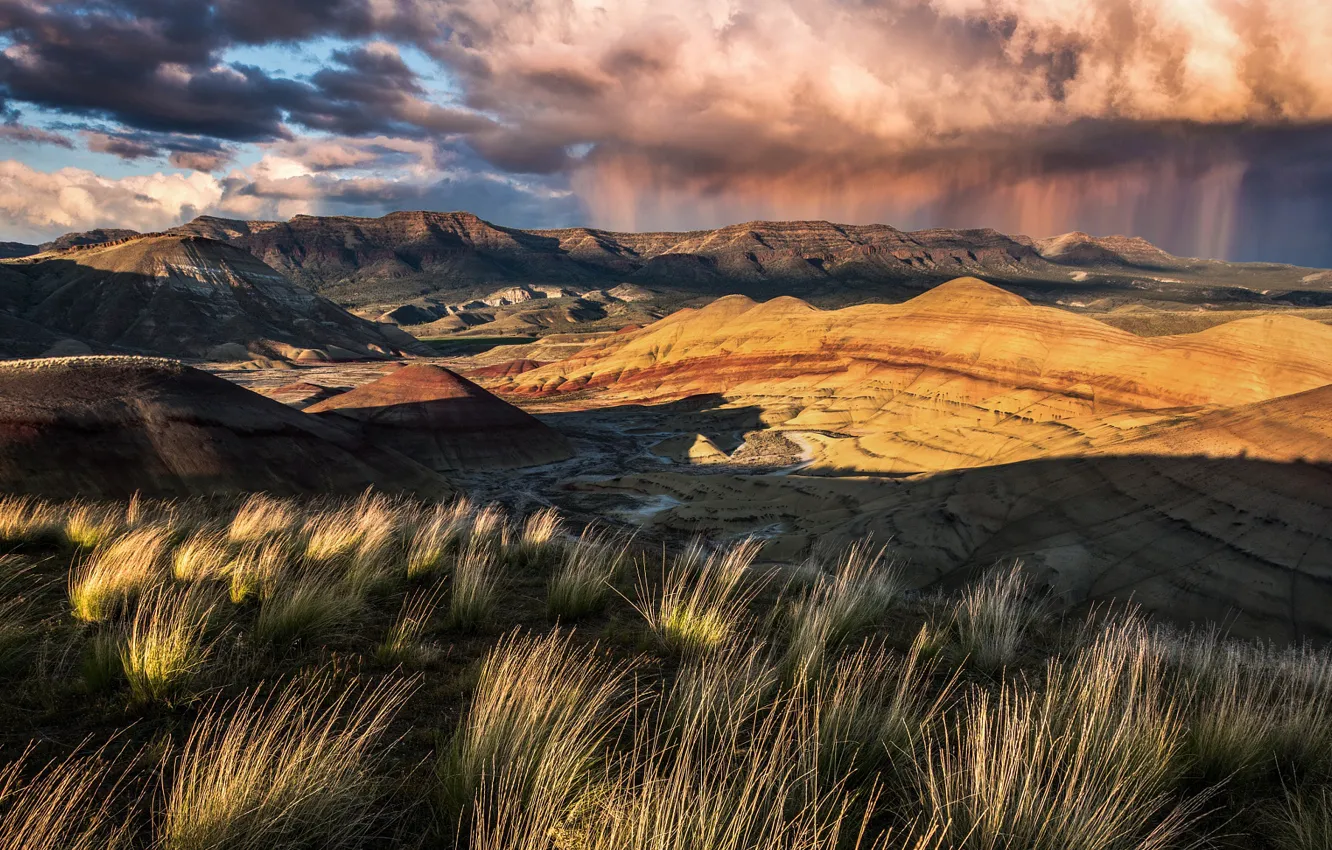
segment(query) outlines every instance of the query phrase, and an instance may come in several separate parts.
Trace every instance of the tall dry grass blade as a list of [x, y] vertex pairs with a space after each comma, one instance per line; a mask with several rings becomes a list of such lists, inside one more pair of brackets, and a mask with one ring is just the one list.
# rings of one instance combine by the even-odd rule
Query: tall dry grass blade
[[467, 631], [473, 631], [484, 627], [492, 622], [499, 594], [500, 584], [499, 567], [500, 561], [495, 544], [486, 539], [474, 537], [466, 543], [453, 565], [447, 609], [444, 620], [445, 628]]
[[61, 511], [48, 503], [25, 496], [2, 496], [0, 500], [0, 543], [7, 544], [39, 543], [49, 541], [57, 537], [65, 521]]
[[256, 493], [249, 497], [235, 513], [228, 530], [228, 538], [235, 543], [257, 543], [275, 535], [291, 535], [300, 527], [304, 513], [291, 502]]
[[1032, 598], [1032, 590], [1021, 562], [1016, 562], [1007, 569], [993, 571], [981, 581], [964, 591], [955, 609], [955, 621], [960, 647], [972, 664], [982, 671], [995, 672], [1013, 664], [1017, 659], [1025, 635], [1043, 614], [1043, 606]]
[[228, 577], [228, 565], [232, 562], [233, 548], [225, 531], [215, 527], [198, 528], [176, 546], [172, 554], [172, 573], [179, 581], [211, 581]]
[[576, 619], [600, 612], [604, 607], [615, 581], [622, 573], [630, 558], [631, 537], [616, 536], [594, 527], [585, 530], [579, 538], [565, 547], [559, 568], [551, 578], [547, 590], [547, 612], [553, 618]]
[[424, 637], [441, 603], [441, 589], [421, 589], [408, 595], [404, 600], [399, 614], [382, 641], [377, 645], [374, 652], [376, 660], [383, 664], [394, 665], [422, 665], [438, 655], [438, 649], [426, 643]]
[[447, 557], [460, 548], [460, 540], [465, 536], [476, 508], [470, 500], [462, 499], [447, 505], [438, 505], [428, 512], [421, 520], [408, 547], [407, 560], [407, 575], [410, 580], [434, 575], [444, 571]]
[[109, 781], [107, 767], [95, 756], [48, 764], [26, 781], [22, 780], [26, 756], [0, 769], [0, 848], [7, 850], [110, 850], [128, 846], [129, 831], [113, 804], [115, 785]]

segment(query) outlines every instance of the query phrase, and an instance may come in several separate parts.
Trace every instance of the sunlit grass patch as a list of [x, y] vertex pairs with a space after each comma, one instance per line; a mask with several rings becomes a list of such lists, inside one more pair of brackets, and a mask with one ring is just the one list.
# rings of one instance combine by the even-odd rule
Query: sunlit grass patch
[[45, 542], [58, 536], [64, 524], [63, 516], [59, 509], [45, 502], [24, 496], [0, 496], [0, 544], [15, 544]]
[[205, 664], [210, 649], [205, 636], [216, 604], [208, 591], [195, 587], [182, 590], [156, 589], [140, 597], [134, 614], [127, 625], [119, 653], [122, 668], [129, 685], [132, 702], [141, 705], [156, 703], [169, 704], [186, 694], [190, 681]]
[[420, 518], [407, 550], [407, 575], [410, 580], [439, 574], [446, 568], [446, 557], [459, 549], [461, 540], [468, 531], [475, 508], [473, 503], [463, 498], [447, 505], [437, 505]]
[[75, 618], [89, 622], [102, 621], [122, 611], [128, 602], [145, 590], [168, 579], [167, 557], [169, 552], [170, 536], [166, 530], [150, 526], [127, 532], [102, 544], [73, 569], [69, 584], [69, 598]]
[[79, 549], [90, 550], [105, 544], [125, 526], [124, 514], [104, 505], [76, 504], [68, 510], [63, 523], [63, 537], [69, 544]]
[[659, 588], [653, 589], [645, 576], [640, 576], [638, 587], [639, 609], [663, 647], [672, 653], [689, 654], [708, 651], [722, 645], [743, 628], [756, 583], [751, 580], [750, 568], [761, 546], [758, 541], [748, 540], [707, 555], [696, 545], [675, 558], [666, 569]]
[[234, 702], [216, 706], [195, 722], [168, 781], [159, 838], [162, 850], [293, 850], [318, 847], [332, 850], [359, 846], [380, 819], [379, 748], [390, 721], [411, 693], [410, 684], [388, 681], [370, 689], [353, 687], [335, 688], [331, 682], [295, 680], [269, 696], [258, 690]]
[[563, 547], [564, 523], [558, 511], [552, 507], [547, 507], [528, 516], [523, 525], [514, 548], [517, 561], [524, 567], [541, 567], [559, 560]]
[[200, 528], [188, 535], [172, 552], [172, 572], [176, 579], [182, 581], [205, 581], [221, 579], [228, 576], [228, 567], [233, 557], [233, 548], [225, 532], [217, 528]]
[[256, 494], [249, 497], [236, 512], [227, 531], [228, 539], [236, 543], [252, 543], [261, 541], [273, 535], [289, 535], [298, 529], [303, 518], [303, 511], [290, 501], [277, 499], [263, 494]]

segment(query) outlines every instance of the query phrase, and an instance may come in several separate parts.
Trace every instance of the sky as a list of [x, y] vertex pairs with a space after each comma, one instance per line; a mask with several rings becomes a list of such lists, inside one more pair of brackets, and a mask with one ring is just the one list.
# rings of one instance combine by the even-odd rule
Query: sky
[[1179, 255], [1332, 266], [1332, 3], [1320, 0], [72, 0], [0, 0], [0, 240], [39, 242], [68, 231], [110, 226], [156, 231], [202, 215], [283, 220], [299, 214], [378, 215], [401, 209], [464, 210], [512, 227], [594, 226], [615, 230], [688, 230], [759, 219], [821, 219], [904, 228], [985, 227], [1038, 238], [1074, 230], [1142, 236]]

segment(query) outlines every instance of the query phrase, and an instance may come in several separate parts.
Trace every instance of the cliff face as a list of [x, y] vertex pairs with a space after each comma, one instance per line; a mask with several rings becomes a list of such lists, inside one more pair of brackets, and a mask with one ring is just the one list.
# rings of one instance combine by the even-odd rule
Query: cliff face
[[377, 218], [299, 216], [288, 222], [243, 221], [203, 217], [173, 231], [235, 243], [306, 287], [349, 305], [402, 303], [428, 294], [459, 301], [509, 286], [555, 285], [590, 291], [628, 282], [648, 287], [669, 300], [739, 293], [762, 298], [791, 294], [828, 307], [867, 300], [901, 301], [935, 284], [964, 275], [977, 276], [1044, 301], [1129, 293], [1134, 299], [1264, 300], [1275, 290], [1311, 292], [1315, 303], [1332, 302], [1332, 280], [1309, 282], [1310, 270], [1282, 266], [1231, 264], [1174, 257], [1142, 240], [1122, 237], [1097, 238], [1076, 233], [1037, 242], [988, 230], [934, 230], [907, 232], [885, 225], [841, 225], [820, 221], [743, 223], [714, 230], [667, 233], [618, 233], [586, 228], [529, 231], [497, 226], [468, 213], [400, 212]]

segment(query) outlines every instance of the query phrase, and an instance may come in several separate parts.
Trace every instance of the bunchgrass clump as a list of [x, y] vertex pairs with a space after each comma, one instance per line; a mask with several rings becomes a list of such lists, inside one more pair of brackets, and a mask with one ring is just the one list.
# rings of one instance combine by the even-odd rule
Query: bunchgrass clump
[[254, 639], [261, 644], [286, 645], [297, 641], [326, 638], [354, 620], [361, 611], [360, 596], [337, 575], [319, 567], [307, 567], [302, 571], [284, 577], [263, 597], [254, 626]]
[[411, 684], [391, 681], [369, 688], [335, 687], [331, 681], [298, 679], [267, 696], [261, 689], [230, 703], [216, 706], [195, 721], [167, 785], [159, 837], [161, 850], [305, 850], [316, 847], [334, 850], [359, 846], [382, 819], [378, 804], [382, 791], [378, 770], [381, 759], [380, 746], [390, 722], [411, 693]]
[[123, 817], [118, 817], [113, 801], [114, 784], [108, 779], [108, 767], [96, 756], [75, 758], [47, 765], [24, 781], [26, 756], [0, 769], [0, 848], [7, 850], [111, 850], [128, 845], [129, 830]]
[[121, 612], [131, 600], [144, 591], [168, 579], [167, 557], [171, 538], [166, 530], [149, 526], [130, 531], [101, 544], [72, 571], [69, 586], [69, 598], [75, 618], [88, 622], [101, 622]]
[[207, 581], [223, 579], [228, 576], [228, 566], [233, 560], [233, 548], [225, 532], [216, 528], [200, 528], [193, 532], [177, 545], [172, 553], [172, 573], [178, 581]]
[[614, 536], [595, 528], [589, 528], [577, 539], [566, 546], [559, 566], [549, 582], [547, 590], [547, 611], [551, 618], [573, 620], [601, 612], [604, 608], [615, 581], [622, 573], [630, 557], [631, 538]]
[[476, 506], [464, 498], [446, 505], [437, 505], [421, 518], [407, 549], [407, 577], [414, 580], [438, 575], [445, 569], [448, 556], [460, 549], [460, 542], [468, 530]]
[[887, 561], [883, 549], [874, 549], [867, 540], [849, 547], [835, 562], [831, 572], [819, 569], [807, 588], [790, 606], [788, 648], [784, 666], [789, 680], [795, 682], [810, 680], [819, 673], [829, 652], [838, 648], [854, 635], [863, 633], [883, 617], [902, 594], [903, 584], [899, 570]]
[[483, 660], [472, 702], [463, 721], [441, 753], [436, 769], [441, 823], [454, 825], [471, 813], [487, 824], [505, 812], [492, 809], [476, 812], [477, 799], [495, 802], [498, 794], [506, 805], [533, 806], [536, 796], [568, 804], [590, 776], [608, 738], [630, 707], [626, 668], [603, 659], [596, 649], [576, 649], [570, 636], [556, 632], [544, 637], [508, 636]]
[[216, 605], [208, 591], [194, 587], [183, 590], [159, 589], [148, 592], [139, 599], [134, 613], [126, 626], [119, 653], [122, 668], [129, 685], [131, 701], [137, 705], [170, 704], [187, 694], [189, 683], [206, 662], [210, 649], [205, 636]]
[[639, 609], [662, 646], [671, 653], [686, 655], [709, 651], [723, 645], [743, 628], [757, 583], [751, 580], [750, 569], [760, 549], [760, 542], [747, 540], [722, 550], [705, 555], [697, 543], [672, 561], [665, 571], [660, 586], [654, 591], [646, 576], [640, 576], [638, 587]]
[[426, 663], [438, 655], [439, 650], [425, 641], [425, 636], [440, 604], [441, 591], [422, 589], [409, 594], [404, 600], [399, 614], [382, 641], [375, 648], [374, 653], [376, 660], [383, 664], [417, 666]]
[[83, 504], [74, 506], [66, 515], [63, 526], [63, 535], [66, 542], [79, 549], [88, 550], [100, 547], [121, 531], [124, 526], [124, 515], [106, 506], [100, 506]]
[[960, 718], [929, 739], [925, 757], [919, 761], [918, 802], [929, 817], [922, 825], [946, 837], [949, 847], [965, 850], [1149, 850], [1172, 847], [1186, 834], [1194, 812], [1177, 798], [1183, 730], [1174, 701], [1165, 690], [1161, 667], [1138, 628], [1114, 629], [1064, 667], [1053, 660], [1038, 691], [1016, 684], [1005, 684], [997, 694], [973, 691]]
[[303, 512], [290, 502], [261, 494], [256, 494], [249, 497], [236, 512], [227, 531], [228, 539], [235, 543], [256, 543], [277, 535], [291, 535], [301, 524]]
[[1332, 847], [1332, 789], [1324, 787], [1319, 789], [1294, 789], [1279, 812], [1266, 825], [1276, 850], [1325, 850]]
[[1043, 606], [1033, 598], [1032, 589], [1020, 561], [1010, 567], [993, 571], [981, 581], [963, 591], [955, 611], [955, 623], [960, 648], [974, 667], [985, 672], [994, 673], [1012, 665], [1017, 659], [1027, 632], [1043, 616]]
[[57, 536], [62, 528], [63, 518], [59, 510], [48, 503], [25, 496], [0, 496], [0, 544], [6, 545], [39, 543], [51, 540]]
[[453, 563], [447, 608], [444, 618], [444, 626], [450, 629], [466, 631], [478, 630], [493, 622], [500, 587], [499, 566], [500, 561], [495, 545], [482, 539], [472, 538], [458, 554]]
[[528, 516], [523, 525], [515, 547], [515, 557], [520, 566], [541, 568], [559, 560], [563, 548], [564, 523], [558, 511], [552, 507], [547, 507]]

